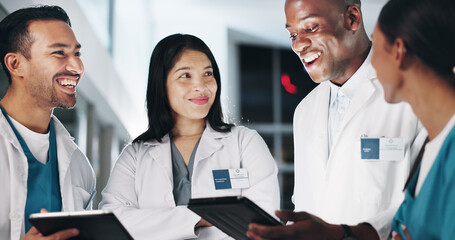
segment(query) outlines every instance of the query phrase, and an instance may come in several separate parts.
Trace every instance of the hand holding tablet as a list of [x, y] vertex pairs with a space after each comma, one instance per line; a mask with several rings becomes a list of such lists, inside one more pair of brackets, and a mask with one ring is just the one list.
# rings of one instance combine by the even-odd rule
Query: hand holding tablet
[[271, 226], [282, 225], [282, 223], [270, 215], [246, 197], [218, 197], [216, 198], [208, 198], [190, 199], [188, 206], [188, 208], [230, 236], [238, 240], [249, 239], [246, 235], [248, 228], [248, 224], [253, 222]]
[[79, 234], [71, 239], [79, 240], [83, 240], [87, 239], [94, 240], [108, 239], [113, 240], [122, 240], [133, 239], [126, 229], [123, 226], [112, 212], [101, 210], [94, 210], [92, 211], [64, 212], [38, 213], [31, 214], [29, 220], [35, 228], [45, 236], [58, 232], [58, 231], [75, 228], [79, 230]]

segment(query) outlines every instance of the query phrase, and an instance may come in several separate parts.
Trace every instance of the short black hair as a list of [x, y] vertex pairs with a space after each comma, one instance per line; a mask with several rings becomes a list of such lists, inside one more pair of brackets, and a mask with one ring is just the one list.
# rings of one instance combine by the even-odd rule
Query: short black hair
[[28, 31], [28, 27], [32, 21], [45, 20], [59, 20], [65, 22], [71, 27], [71, 22], [66, 12], [59, 6], [39, 5], [37, 6], [20, 9], [6, 16], [0, 23], [0, 55], [2, 66], [8, 78], [9, 84], [11, 84], [11, 76], [5, 64], [4, 59], [7, 53], [14, 52], [18, 52], [28, 59], [30, 58], [30, 47], [34, 40], [30, 35]]
[[[455, 65], [455, 23], [454, 19], [455, 13], [455, 0], [391, 0], [385, 4], [380, 13], [378, 21], [378, 27], [384, 34], [389, 44], [393, 44], [396, 38], [402, 38], [405, 45], [407, 53], [415, 55], [424, 63], [440, 75], [454, 79], [453, 69]], [[455, 86], [455, 80], [450, 83]]]
[[146, 96], [147, 115], [149, 123], [148, 130], [136, 138], [133, 142], [139, 142], [151, 140], [156, 140], [160, 142], [162, 138], [171, 131], [175, 123], [172, 113], [167, 94], [166, 83], [168, 74], [184, 50], [193, 50], [201, 52], [205, 54], [211, 62], [213, 70], [213, 75], [217, 84], [217, 90], [214, 102], [206, 118], [212, 128], [219, 132], [227, 132], [231, 130], [232, 124], [224, 123], [220, 97], [221, 87], [220, 73], [218, 66], [212, 53], [206, 44], [200, 39], [192, 35], [184, 34], [174, 34], [162, 39], [156, 46], [151, 56]]
[[344, 0], [345, 4], [348, 6], [354, 5], [358, 5], [360, 8], [361, 4], [361, 1], [359, 0]]

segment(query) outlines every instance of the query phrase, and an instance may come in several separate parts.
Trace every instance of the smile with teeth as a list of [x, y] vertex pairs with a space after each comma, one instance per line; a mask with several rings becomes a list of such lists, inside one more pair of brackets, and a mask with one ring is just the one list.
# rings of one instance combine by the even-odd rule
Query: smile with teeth
[[310, 63], [314, 61], [321, 56], [321, 52], [317, 52], [319, 53], [315, 53], [304, 58], [305, 63]]
[[60, 79], [62, 80], [57, 80], [58, 83], [62, 86], [70, 88], [75, 88], [77, 84], [77, 81], [72, 79]]

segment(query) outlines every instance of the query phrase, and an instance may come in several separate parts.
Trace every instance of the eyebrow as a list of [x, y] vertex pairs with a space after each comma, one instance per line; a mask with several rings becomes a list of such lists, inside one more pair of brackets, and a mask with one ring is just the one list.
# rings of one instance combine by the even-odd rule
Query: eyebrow
[[[49, 45], [48, 48], [70, 48], [70, 45], [62, 43], [56, 43]], [[79, 49], [81, 48], [81, 44], [77, 44], [75, 47], [75, 49]]]
[[[299, 20], [299, 24], [304, 21], [310, 18], [315, 18], [320, 16], [317, 14], [310, 14], [304, 17]], [[290, 25], [286, 24], [285, 27], [286, 29], [291, 27]]]
[[[180, 68], [175, 70], [175, 72], [181, 71], [184, 70], [189, 70], [192, 68], [188, 67], [182, 67]], [[204, 70], [207, 69], [212, 69], [214, 68], [210, 65], [209, 65], [205, 67]]]

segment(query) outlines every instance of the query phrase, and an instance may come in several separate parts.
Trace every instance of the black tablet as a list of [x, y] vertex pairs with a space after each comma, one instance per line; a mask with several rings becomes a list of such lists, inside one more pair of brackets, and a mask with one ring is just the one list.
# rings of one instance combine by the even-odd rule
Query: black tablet
[[65, 229], [74, 228], [79, 229], [80, 233], [79, 235], [70, 239], [79, 240], [100, 240], [104, 239], [117, 240], [126, 240], [133, 239], [128, 232], [112, 212], [101, 210], [94, 210], [90, 211], [66, 212], [37, 213], [31, 214], [29, 218], [30, 223], [38, 229], [42, 234], [46, 236]]
[[248, 240], [249, 239], [246, 235], [248, 228], [248, 224], [253, 222], [256, 223], [273, 226], [278, 225], [283, 225], [282, 223], [270, 215], [246, 197], [219, 197], [215, 198], [209, 198], [189, 199], [188, 208], [221, 230], [235, 239], [242, 240]]

